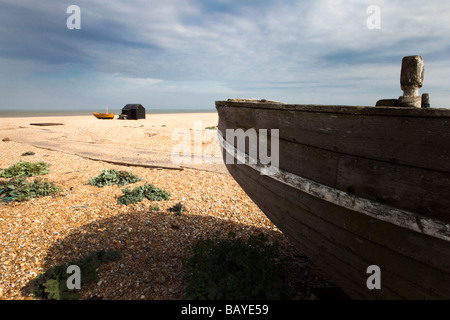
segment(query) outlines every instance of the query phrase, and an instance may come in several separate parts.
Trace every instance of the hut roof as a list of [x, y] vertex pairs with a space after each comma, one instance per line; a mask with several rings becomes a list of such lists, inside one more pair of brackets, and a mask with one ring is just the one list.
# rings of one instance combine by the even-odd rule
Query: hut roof
[[137, 109], [141, 107], [144, 108], [142, 105], [143, 104], [128, 104], [121, 110], [126, 110]]

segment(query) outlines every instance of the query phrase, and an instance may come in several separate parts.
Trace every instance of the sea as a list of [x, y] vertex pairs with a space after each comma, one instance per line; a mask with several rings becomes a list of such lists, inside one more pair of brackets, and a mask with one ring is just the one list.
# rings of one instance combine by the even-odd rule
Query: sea
[[[73, 116], [91, 116], [93, 111], [89, 110], [27, 110], [0, 110], [0, 118], [6, 118], [29, 117], [50, 117]], [[146, 109], [146, 114], [153, 114], [194, 113], [214, 113], [218, 112], [214, 109], [173, 109]], [[121, 110], [114, 110], [112, 109], [107, 112], [113, 113], [117, 115], [121, 115]], [[105, 112], [100, 110], [96, 112]]]

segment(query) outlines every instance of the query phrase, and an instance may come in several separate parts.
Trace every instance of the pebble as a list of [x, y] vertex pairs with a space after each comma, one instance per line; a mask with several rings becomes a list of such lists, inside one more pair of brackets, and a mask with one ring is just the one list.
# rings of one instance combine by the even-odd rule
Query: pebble
[[[217, 233], [225, 237], [230, 231], [244, 237], [262, 232], [266, 234], [270, 240], [279, 242], [282, 254], [295, 257], [298, 251], [269, 220], [242, 190], [230, 175], [204, 171], [187, 169], [180, 171], [121, 166], [82, 158], [74, 155], [36, 148], [28, 145], [12, 142], [2, 146], [2, 155], [0, 159], [0, 168], [5, 168], [21, 160], [21, 154], [27, 151], [33, 151], [37, 154], [28, 160], [51, 163], [50, 174], [41, 177], [63, 187], [62, 195], [34, 199], [30, 201], [5, 205], [0, 204], [0, 245], [2, 252], [0, 259], [0, 300], [33, 300], [21, 290], [34, 276], [42, 273], [50, 266], [66, 263], [98, 250], [114, 249], [122, 255], [121, 260], [102, 265], [98, 270], [99, 280], [96, 284], [95, 295], [107, 299], [159, 299], [178, 300], [184, 298], [184, 276], [182, 260], [190, 256], [190, 248], [197, 239], [210, 237]], [[171, 193], [170, 201], [151, 201], [145, 200], [138, 204], [126, 206], [117, 204], [117, 198], [122, 194], [121, 187], [113, 186], [98, 188], [88, 184], [88, 179], [97, 176], [104, 168], [131, 171], [144, 179], [131, 187], [148, 182]], [[311, 286], [328, 281], [322, 276], [314, 278], [318, 271], [303, 258], [299, 258], [308, 272], [308, 280], [301, 269], [289, 272], [290, 281], [300, 289], [299, 280]], [[168, 210], [180, 201], [188, 210], [177, 216]], [[80, 289], [81, 299], [89, 299], [91, 287]], [[89, 206], [82, 210], [72, 210], [73, 206]], [[159, 211], [150, 210], [156, 206], [160, 207]]]

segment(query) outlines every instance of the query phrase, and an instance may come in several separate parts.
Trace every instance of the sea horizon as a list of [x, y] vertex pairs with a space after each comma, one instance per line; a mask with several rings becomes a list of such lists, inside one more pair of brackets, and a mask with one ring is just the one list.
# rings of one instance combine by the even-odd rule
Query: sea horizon
[[[91, 116], [94, 111], [88, 110], [0, 110], [0, 118], [10, 118], [33, 117], [45, 117], [68, 116]], [[154, 114], [193, 113], [214, 113], [217, 111], [214, 109], [183, 109], [181, 108], [177, 109], [146, 109], [146, 114]], [[112, 109], [107, 112], [114, 113], [115, 115], [119, 115], [122, 113], [121, 109], [117, 110]], [[97, 112], [106, 112], [104, 111], [100, 110]]]

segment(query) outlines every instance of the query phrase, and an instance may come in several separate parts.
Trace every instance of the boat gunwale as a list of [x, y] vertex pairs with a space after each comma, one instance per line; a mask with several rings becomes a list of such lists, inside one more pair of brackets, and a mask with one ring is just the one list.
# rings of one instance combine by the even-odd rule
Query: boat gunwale
[[223, 107], [235, 107], [244, 108], [265, 109], [291, 111], [311, 112], [322, 113], [334, 113], [356, 115], [392, 116], [405, 117], [429, 117], [450, 118], [450, 109], [446, 108], [423, 108], [401, 107], [360, 106], [338, 105], [297, 104], [292, 104], [280, 102], [260, 100], [229, 99], [232, 101], [215, 101], [216, 108]]

